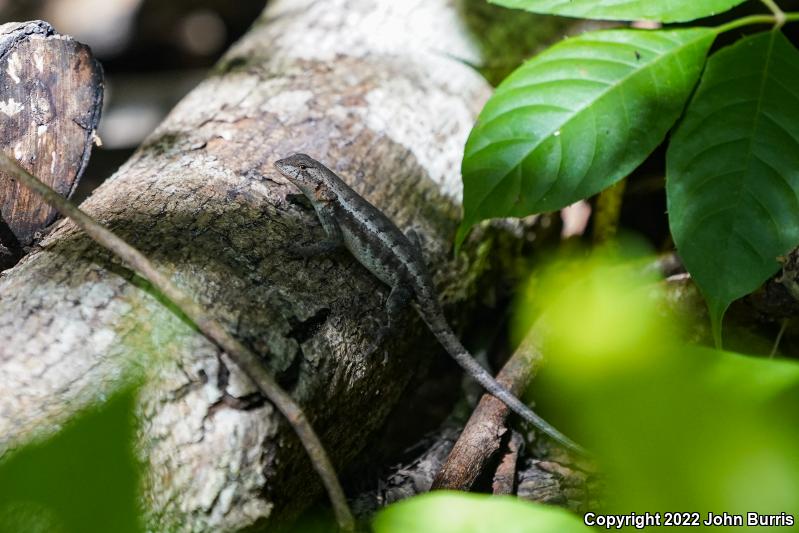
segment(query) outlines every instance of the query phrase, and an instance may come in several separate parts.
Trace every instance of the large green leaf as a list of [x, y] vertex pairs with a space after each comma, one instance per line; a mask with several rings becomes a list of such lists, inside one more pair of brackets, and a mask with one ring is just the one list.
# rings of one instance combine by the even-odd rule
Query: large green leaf
[[399, 533], [414, 532], [437, 533], [482, 533], [495, 531], [509, 533], [586, 533], [590, 531], [578, 517], [562, 509], [511, 498], [452, 492], [436, 491], [395, 504], [380, 512], [373, 523], [374, 533]]
[[779, 269], [778, 257], [799, 243], [799, 53], [780, 32], [767, 32], [745, 38], [713, 55], [694, 98], [686, 111], [685, 119], [675, 132], [667, 156], [667, 187], [670, 227], [679, 252], [687, 268], [707, 299], [717, 339], [720, 343], [720, 322], [731, 301], [752, 291]]
[[0, 533], [41, 532], [66, 533], [136, 533], [145, 530], [141, 525], [138, 493], [141, 467], [133, 448], [136, 431], [135, 409], [137, 389], [131, 384], [114, 394], [105, 404], [87, 409], [70, 420], [60, 432], [48, 440], [31, 443], [6, 455], [0, 463]]
[[785, 508], [795, 508], [799, 494], [799, 362], [739, 355], [685, 344], [668, 316], [678, 319], [684, 315], [666, 313], [668, 297], [641, 272], [641, 263], [619, 264], [597, 255], [571, 263], [554, 263], [534, 279], [536, 300], [545, 302], [538, 324], [542, 351], [548, 362], [537, 376], [532, 392], [539, 412], [573, 434], [594, 454], [605, 484], [595, 499], [606, 504], [600, 511], [613, 513], [683, 511], [698, 512], [706, 519], [708, 511], [741, 514], [752, 512], [779, 515]]
[[458, 238], [460, 244], [469, 227], [479, 220], [493, 217], [524, 216], [538, 212], [557, 209], [598, 192], [627, 175], [655, 149], [679, 116], [701, 72], [707, 51], [714, 38], [714, 30], [697, 28], [671, 31], [612, 30], [587, 33], [560, 43], [520, 67], [500, 85], [481, 113], [467, 143], [462, 168], [464, 187], [464, 219]]
[[746, 0], [489, 0], [493, 3], [512, 8], [516, 8], [538, 13], [585, 18], [613, 20], [646, 20], [664, 22], [674, 22], [687, 21], [718, 14], [744, 2]]

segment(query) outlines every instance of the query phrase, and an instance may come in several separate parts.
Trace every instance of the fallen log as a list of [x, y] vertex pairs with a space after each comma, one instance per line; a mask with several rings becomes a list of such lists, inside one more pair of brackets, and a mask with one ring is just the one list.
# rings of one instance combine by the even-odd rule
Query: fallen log
[[[346, 255], [297, 262], [287, 251], [288, 243], [314, 241], [322, 232], [310, 208], [293, 196], [297, 192], [271, 169], [274, 159], [302, 150], [324, 161], [401, 226], [417, 228], [447, 305], [470, 301], [486, 261], [451, 263], [450, 244], [459, 218], [459, 163], [464, 140], [488, 89], [481, 77], [440, 50], [464, 59], [476, 53], [458, 22], [456, 11], [445, 0], [401, 3], [373, 0], [352, 6], [340, 0], [298, 2], [274, 1], [248, 34], [228, 52], [210, 76], [186, 97], [126, 164], [80, 207], [137, 247], [252, 351], [304, 409], [339, 468], [355, 457], [398, 400], [419, 359], [439, 349], [411, 310], [385, 347], [389, 357], [367, 357], [388, 290]], [[322, 488], [293, 433], [269, 403], [259, 396], [223, 354], [154, 296], [154, 291], [66, 220], [0, 281], [0, 449], [9, 450], [32, 437], [49, 434], [79, 408], [101, 400], [117, 387], [132, 364], [148, 375], [140, 400], [140, 454], [149, 467], [144, 504], [153, 530], [230, 530], [287, 522], [312, 501]]]

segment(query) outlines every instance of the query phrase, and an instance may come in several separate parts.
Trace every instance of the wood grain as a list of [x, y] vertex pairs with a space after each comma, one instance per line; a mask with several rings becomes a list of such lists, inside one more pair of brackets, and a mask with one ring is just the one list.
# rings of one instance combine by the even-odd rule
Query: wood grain
[[[68, 37], [57, 34], [45, 21], [20, 22], [0, 25], [0, 148], [8, 155], [17, 159], [26, 169], [66, 197], [72, 194], [88, 161], [102, 105], [103, 87], [102, 69], [87, 46]], [[36, 234], [55, 219], [56, 211], [5, 174], [0, 174], [0, 242], [10, 253], [11, 257], [0, 258], [0, 268], [10, 266], [33, 240]]]

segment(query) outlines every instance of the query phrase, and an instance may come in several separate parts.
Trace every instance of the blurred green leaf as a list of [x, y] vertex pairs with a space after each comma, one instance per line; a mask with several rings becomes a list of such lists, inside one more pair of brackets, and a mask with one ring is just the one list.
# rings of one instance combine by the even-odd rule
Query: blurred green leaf
[[[648, 344], [661, 344], [674, 334], [672, 327], [667, 325], [653, 303], [660, 291], [654, 276], [643, 268], [642, 259], [622, 258], [611, 249], [601, 249], [584, 258], [552, 261], [535, 279], [534, 289], [528, 289], [537, 306], [526, 305], [521, 314], [537, 314], [546, 331], [546, 351], [559, 354], [561, 367], [572, 368], [569, 372], [573, 379], [587, 379], [592, 383], [616, 372], [617, 367], [632, 368], [639, 364], [649, 364], [640, 355], [640, 346]], [[532, 317], [522, 317], [521, 324], [531, 324], [537, 321]]]
[[464, 219], [456, 239], [459, 246], [471, 225], [480, 220], [493, 217], [522, 216], [560, 208], [596, 193], [624, 177], [644, 160], [661, 142], [680, 114], [701, 72], [707, 51], [714, 38], [713, 30], [696, 28], [670, 31], [619, 30], [592, 32], [559, 43], [520, 67], [502, 83], [483, 109], [466, 145], [462, 169], [464, 185]]
[[688, 510], [739, 513], [754, 512], [778, 514], [793, 507], [799, 499], [799, 451], [796, 447], [799, 400], [799, 366], [793, 363], [746, 357], [707, 349], [673, 346], [665, 351], [649, 346], [642, 346], [641, 357], [651, 357], [648, 366], [636, 365], [633, 373], [617, 366], [615, 375], [606, 375], [604, 380], [585, 385], [582, 391], [572, 390], [574, 423], [589, 435], [583, 439], [595, 451], [608, 475], [609, 509], [625, 512], [641, 509], [654, 510]]
[[794, 362], [757, 358], [685, 345], [660, 304], [658, 285], [636, 273], [632, 265], [615, 265], [599, 258], [575, 263], [568, 270], [562, 267], [539, 284], [538, 294], [546, 301], [544, 352], [549, 362], [542, 376], [550, 382], [547, 388], [557, 391], [558, 403], [568, 406], [566, 427], [575, 428], [580, 441], [593, 451], [608, 481], [605, 512], [681, 511], [745, 513], [754, 512], [777, 514], [794, 508], [799, 498], [799, 411], [799, 365]]
[[667, 190], [671, 231], [683, 262], [707, 299], [717, 343], [720, 339], [721, 320], [730, 302], [754, 290], [779, 269], [777, 258], [799, 244], [799, 60], [799, 53], [780, 32], [774, 31], [747, 37], [713, 55], [681, 123], [671, 141], [667, 156]]
[[[679, 327], [664, 310], [661, 291], [662, 284], [648, 274], [641, 257], [615, 253], [610, 248], [579, 259], [558, 259], [535, 277], [531, 287], [540, 303], [536, 331], [542, 335], [547, 362], [534, 386], [552, 389], [567, 423], [594, 454], [605, 481], [605, 492], [595, 497], [605, 505], [585, 511], [613, 514], [683, 512], [698, 512], [702, 521], [712, 512], [744, 515], [750, 512], [773, 515], [794, 511], [799, 492], [799, 363], [751, 357], [683, 344]], [[376, 533], [406, 532], [585, 531], [580, 519], [559, 509], [535, 506], [519, 501], [481, 496], [433, 493], [394, 504], [379, 514], [374, 524]]]
[[437, 533], [571, 533], [586, 533], [590, 531], [578, 517], [562, 509], [528, 502], [509, 497], [490, 496], [456, 492], [437, 491], [399, 502], [378, 513], [373, 523], [374, 533], [401, 533], [414, 532]]
[[714, 15], [724, 12], [744, 2], [746, 0], [629, 0], [621, 2], [617, 0], [489, 0], [490, 2], [510, 8], [522, 9], [538, 13], [593, 19], [616, 20], [646, 20], [664, 22], [681, 22]]
[[142, 531], [137, 507], [138, 475], [138, 464], [132, 448], [135, 434], [134, 408], [137, 389], [130, 387], [118, 393], [101, 406], [90, 409], [74, 418], [58, 434], [43, 442], [31, 444], [12, 452], [0, 462], [0, 533], [36, 532], [73, 533], [134, 533]]

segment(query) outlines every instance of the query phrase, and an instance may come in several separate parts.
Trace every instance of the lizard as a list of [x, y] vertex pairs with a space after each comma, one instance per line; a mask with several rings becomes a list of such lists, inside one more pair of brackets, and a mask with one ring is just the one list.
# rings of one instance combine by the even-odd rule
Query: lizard
[[378, 339], [382, 338], [407, 305], [413, 302], [417, 311], [430, 330], [454, 360], [489, 393], [503, 402], [513, 411], [542, 432], [569, 449], [585, 455], [587, 451], [543, 419], [494, 378], [464, 347], [449, 325], [437, 297], [434, 284], [427, 268], [417, 234], [412, 230], [404, 233], [380, 210], [358, 194], [340, 177], [321, 163], [305, 154], [298, 153], [275, 162], [276, 169], [310, 201], [326, 235], [325, 239], [297, 250], [303, 256], [332, 252], [344, 246], [355, 259], [377, 278], [391, 288], [386, 303], [388, 325], [380, 328]]

